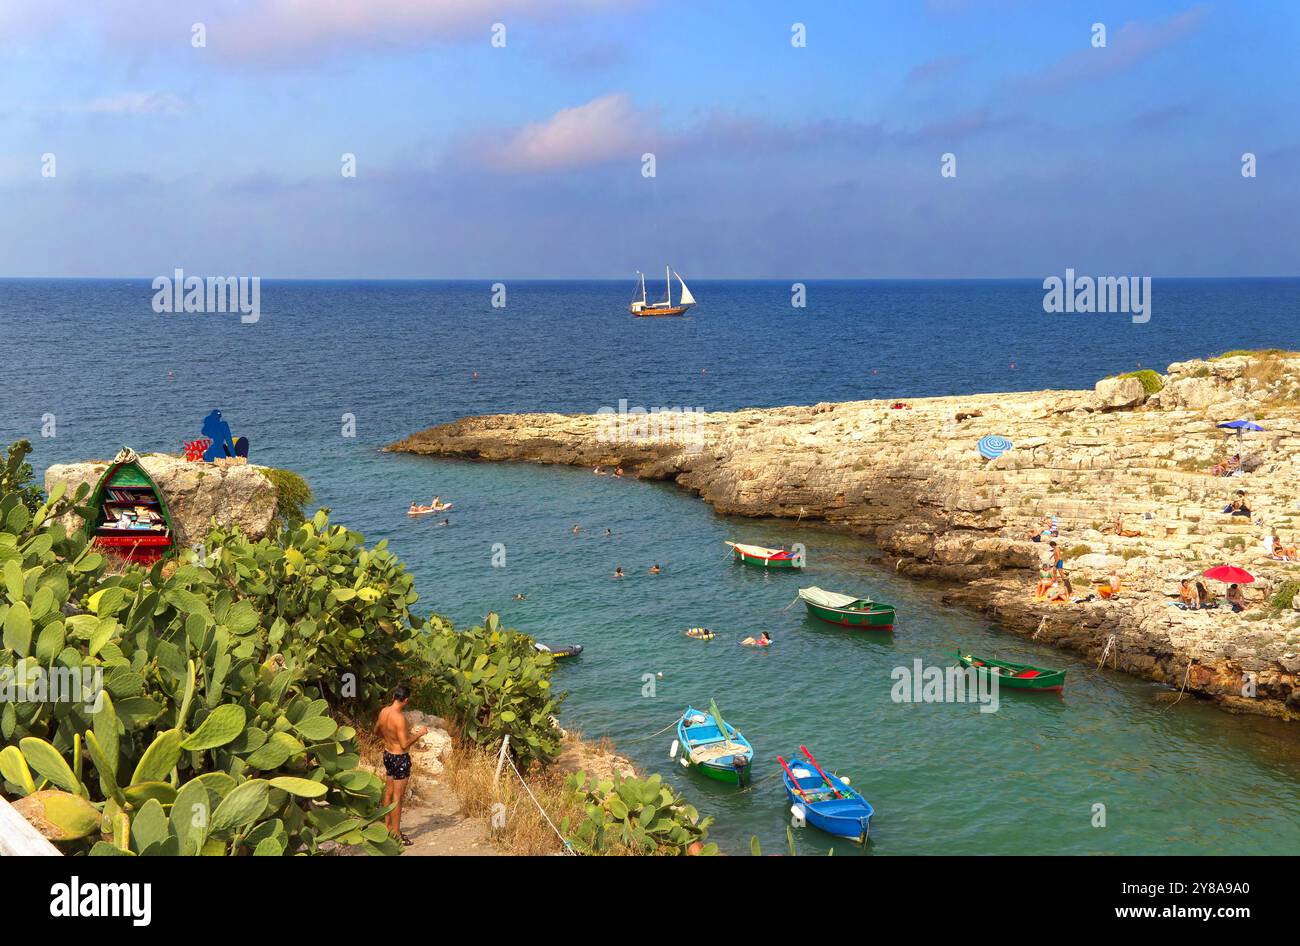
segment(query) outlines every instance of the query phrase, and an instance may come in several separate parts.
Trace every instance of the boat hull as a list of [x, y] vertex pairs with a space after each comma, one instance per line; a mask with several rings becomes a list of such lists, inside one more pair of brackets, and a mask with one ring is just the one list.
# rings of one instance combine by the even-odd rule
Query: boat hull
[[672, 307], [663, 307], [652, 309], [647, 308], [639, 310], [633, 309], [629, 310], [634, 317], [673, 317], [685, 315], [693, 306], [674, 306]]
[[[782, 777], [787, 796], [793, 806], [801, 810], [804, 823], [832, 836], [863, 844], [869, 839], [870, 820], [875, 810], [859, 793], [833, 774], [829, 776], [833, 786], [844, 797], [810, 802], [807, 797], [815, 792], [826, 793], [825, 783], [821, 776], [810, 770], [800, 761], [792, 757], [791, 770], [798, 777], [798, 785], [803, 794], [797, 791], [789, 773], [782, 771]], [[803, 771], [808, 771], [807, 777], [798, 775]]]
[[[721, 733], [711, 713], [688, 707], [677, 723], [678, 744], [687, 768], [697, 771], [706, 777], [721, 783], [731, 785], [749, 785], [753, 756], [752, 746], [735, 727], [724, 721], [729, 744], [739, 747], [740, 751], [717, 759], [695, 759], [694, 751], [711, 744], [716, 746], [721, 740]], [[743, 765], [733, 764], [735, 759], [743, 760]], [[688, 720], [697, 721], [691, 726], [686, 725]]]
[[780, 556], [764, 557], [750, 554], [739, 548], [732, 548], [734, 558], [749, 566], [768, 569], [797, 569], [803, 567], [803, 562], [796, 556], [790, 553], [781, 552]]
[[[991, 678], [994, 674], [992, 667], [1000, 667], [1012, 671], [996, 673], [997, 686], [1001, 689], [1010, 689], [1031, 692], [1062, 692], [1066, 671], [1041, 668], [998, 661], [983, 661], [978, 658], [958, 654], [957, 659], [963, 667], [974, 669], [977, 674], [991, 684]], [[1034, 671], [1034, 676], [1016, 676], [1025, 671]]]
[[885, 631], [892, 631], [896, 615], [895, 609], [890, 606], [882, 606], [869, 611], [829, 608], [805, 600], [805, 605], [810, 616], [827, 623], [845, 627], [854, 627]]

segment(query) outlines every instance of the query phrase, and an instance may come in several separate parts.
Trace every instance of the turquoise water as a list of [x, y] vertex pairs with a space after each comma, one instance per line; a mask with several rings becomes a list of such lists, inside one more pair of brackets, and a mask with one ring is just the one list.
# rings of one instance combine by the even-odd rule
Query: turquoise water
[[[870, 853], [1294, 853], [1300, 849], [1300, 729], [1229, 715], [1189, 699], [1173, 707], [1151, 701], [1158, 687], [1086, 664], [997, 629], [978, 615], [942, 606], [938, 589], [903, 580], [870, 562], [865, 542], [817, 527], [723, 518], [675, 486], [595, 477], [586, 470], [448, 461], [384, 454], [378, 448], [433, 423], [475, 413], [543, 409], [589, 411], [619, 403], [721, 409], [839, 399], [1090, 385], [1096, 378], [1139, 362], [1155, 365], [1229, 347], [1300, 347], [1294, 324], [1277, 318], [1300, 298], [1298, 280], [1156, 281], [1162, 308], [1148, 327], [1121, 321], [1071, 335], [1071, 359], [1062, 361], [1058, 333], [1026, 330], [1043, 319], [1040, 288], [1027, 282], [811, 284], [809, 311], [792, 313], [782, 284], [691, 283], [707, 304], [692, 321], [634, 320], [623, 315], [627, 286], [609, 283], [512, 285], [511, 310], [492, 311], [487, 284], [267, 283], [261, 322], [246, 327], [230, 316], [156, 316], [147, 282], [0, 280], [0, 354], [8, 372], [0, 405], [0, 440], [33, 439], [35, 465], [112, 455], [124, 442], [140, 450], [177, 450], [214, 406], [252, 443], [253, 461], [300, 470], [335, 517], [376, 541], [386, 537], [416, 575], [422, 605], [468, 625], [491, 609], [548, 644], [583, 643], [585, 654], [557, 669], [557, 683], [571, 693], [561, 719], [590, 737], [608, 736], [643, 769], [661, 772], [716, 821], [710, 833], [728, 851], [743, 852], [756, 834], [767, 850], [782, 850], [789, 813], [773, 759], [805, 743], [825, 765], [849, 776], [876, 808]], [[999, 712], [982, 715], [974, 705], [895, 704], [890, 697], [894, 667], [939, 662], [957, 648], [1070, 669], [1064, 697], [1003, 694]], [[757, 747], [755, 786], [743, 794], [685, 773], [668, 759], [669, 727], [683, 707], [713, 697]], [[793, 600], [799, 583], [871, 595], [899, 606], [894, 636], [847, 631], [809, 621]], [[725, 540], [806, 544], [810, 563], [803, 574], [768, 574], [730, 562]], [[436, 494], [455, 503], [449, 527], [404, 515], [409, 502]], [[733, 642], [764, 629], [776, 638], [772, 649], [758, 653]], [[833, 842], [808, 829], [798, 834], [800, 851], [825, 851]], [[712, 643], [682, 637], [695, 624], [720, 632]], [[356, 416], [356, 438], [341, 437], [343, 413]], [[40, 436], [46, 413], [57, 417], [56, 437]], [[1106, 828], [1091, 826], [1097, 804], [1106, 808]], [[491, 565], [495, 545], [505, 546], [505, 567]], [[925, 371], [916, 370], [917, 345], [926, 349]]]
[[[557, 684], [571, 692], [562, 719], [589, 737], [608, 736], [641, 767], [660, 772], [717, 821], [710, 833], [728, 851], [742, 852], [755, 834], [767, 849], [782, 849], [789, 812], [774, 760], [805, 743], [823, 765], [849, 775], [877, 810], [868, 851], [875, 853], [1293, 853], [1300, 848], [1300, 746], [1291, 730], [1270, 721], [1233, 717], [1188, 699], [1173, 707], [1151, 701], [1158, 688], [997, 630], [981, 617], [940, 604], [940, 589], [918, 585], [869, 562], [864, 542], [823, 528], [722, 517], [674, 486], [596, 477], [586, 470], [391, 457], [386, 498], [394, 512], [382, 532], [412, 564], [427, 595], [459, 623], [478, 621], [489, 608], [548, 644], [583, 643], [585, 653], [557, 669]], [[1064, 696], [1002, 693], [999, 712], [981, 715], [976, 705], [896, 704], [891, 700], [892, 668], [940, 662], [957, 648], [1070, 669]], [[672, 732], [646, 738], [673, 722], [682, 707], [712, 698], [756, 746], [755, 786], [743, 794], [678, 768], [667, 759]], [[900, 608], [896, 634], [852, 632], [813, 621], [792, 600], [799, 583], [871, 594]], [[804, 542], [810, 560], [804, 573], [765, 573], [729, 561], [726, 538], [759, 543]], [[405, 520], [400, 503], [433, 487], [456, 500], [452, 527]], [[796, 836], [800, 851], [853, 853], [854, 847], [805, 829]], [[741, 647], [735, 641], [765, 629], [776, 639], [767, 652]], [[719, 633], [710, 643], [684, 637], [683, 629], [705, 624]], [[505, 545], [505, 568], [490, 567], [493, 543]], [[1093, 804], [1105, 805], [1106, 828], [1092, 827]], [[643, 693], [646, 674], [654, 675], [653, 697]], [[628, 578], [610, 578], [620, 564]]]

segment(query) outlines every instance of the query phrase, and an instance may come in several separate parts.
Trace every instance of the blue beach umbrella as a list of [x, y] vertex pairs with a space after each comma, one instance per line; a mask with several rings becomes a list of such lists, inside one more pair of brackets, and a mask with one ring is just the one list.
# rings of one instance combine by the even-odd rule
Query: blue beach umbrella
[[979, 440], [978, 449], [981, 455], [989, 459], [994, 459], [1013, 447], [1013, 443], [1007, 438], [995, 435], [986, 435]]
[[1242, 433], [1247, 430], [1256, 431], [1262, 431], [1265, 429], [1252, 422], [1245, 420], [1237, 420], [1218, 424], [1218, 428], [1235, 429], [1240, 440]]

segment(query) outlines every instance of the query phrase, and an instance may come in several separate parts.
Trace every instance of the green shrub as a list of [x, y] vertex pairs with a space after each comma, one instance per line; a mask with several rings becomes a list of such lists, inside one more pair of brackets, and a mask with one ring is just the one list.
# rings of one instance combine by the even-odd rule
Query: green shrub
[[603, 780], [580, 771], [569, 777], [568, 785], [583, 801], [586, 818], [572, 825], [566, 817], [559, 828], [577, 851], [589, 854], [600, 854], [621, 848], [637, 854], [656, 855], [685, 855], [698, 842], [703, 849], [698, 853], [709, 855], [717, 854], [717, 844], [704, 843], [712, 818], [700, 818], [699, 812], [662, 783], [658, 774], [645, 779], [616, 777], [612, 780]]
[[264, 468], [264, 475], [277, 490], [277, 502], [275, 515], [282, 524], [291, 528], [303, 523], [306, 518], [305, 507], [314, 500], [314, 494], [310, 486], [302, 476], [293, 471], [274, 468]]
[[1164, 386], [1163, 382], [1159, 374], [1155, 371], [1151, 369], [1142, 369], [1137, 371], [1127, 373], [1119, 376], [1123, 378], [1136, 378], [1141, 382], [1144, 389], [1148, 394], [1154, 394], [1159, 392]]
[[1293, 601], [1300, 592], [1300, 580], [1291, 579], [1282, 583], [1274, 593], [1270, 602], [1274, 610], [1279, 612], [1291, 607]]
[[1085, 544], [1076, 544], [1068, 549], [1065, 554], [1066, 559], [1071, 559], [1090, 554], [1092, 550], [1090, 546]]
[[6, 460], [0, 468], [0, 495], [15, 493], [30, 514], [44, 503], [44, 491], [35, 479], [32, 467], [25, 459], [32, 451], [31, 442], [25, 439], [21, 439], [9, 445]]
[[496, 746], [509, 734], [512, 753], [526, 766], [534, 762], [547, 764], [560, 754], [561, 733], [552, 718], [565, 697], [552, 693], [550, 678], [555, 659], [535, 649], [533, 639], [517, 631], [500, 629], [498, 615], [490, 614], [485, 626], [458, 633], [443, 619], [431, 619], [428, 636], [421, 645], [422, 678], [413, 681], [418, 695], [456, 723], [463, 738], [480, 747]]
[[[330, 606], [315, 635], [303, 634], [305, 619], [289, 620], [279, 613], [281, 600], [291, 617], [302, 600], [321, 608], [335, 591], [321, 574], [310, 580], [324, 595], [302, 595], [277, 573], [293, 550], [307, 546], [316, 560], [322, 555], [299, 529], [294, 546], [251, 546], [239, 536], [210, 535], [204, 554], [216, 567], [166, 561], [108, 576], [104, 556], [93, 549], [84, 529], [70, 535], [52, 516], [64, 508], [61, 487], [30, 516], [16, 492], [0, 497], [0, 673], [7, 688], [24, 688], [0, 710], [2, 787], [23, 813], [72, 854], [317, 854], [327, 840], [360, 845], [373, 854], [399, 853], [382, 824], [382, 780], [360, 768], [355, 730], [337, 725], [312, 678], [322, 664], [320, 654], [339, 652], [353, 665], [369, 665], [385, 636], [344, 630], [346, 609]], [[375, 558], [335, 530], [316, 540], [343, 556]], [[362, 582], [372, 579], [366, 564], [340, 570]]]
[[354, 698], [363, 708], [379, 704], [409, 669], [420, 635], [410, 609], [418, 598], [412, 578], [384, 541], [367, 550], [362, 535], [329, 522], [329, 510], [322, 509], [310, 520], [277, 536], [251, 542], [237, 530], [213, 529], [203, 544], [203, 561], [213, 578], [214, 611], [222, 615], [235, 608], [242, 630], [239, 657], [257, 651], [282, 653], [288, 665], [335, 704]]

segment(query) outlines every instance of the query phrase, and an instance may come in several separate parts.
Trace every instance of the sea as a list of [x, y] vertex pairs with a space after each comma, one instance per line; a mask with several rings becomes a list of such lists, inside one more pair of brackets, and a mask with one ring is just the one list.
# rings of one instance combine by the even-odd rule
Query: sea
[[[549, 645], [583, 644], [584, 653], [556, 669], [564, 725], [590, 738], [607, 737], [639, 766], [664, 778], [713, 820], [709, 837], [730, 853], [785, 851], [792, 815], [775, 760], [807, 746], [825, 768], [848, 776], [877, 810], [865, 848], [802, 828], [793, 833], [799, 854], [1279, 854], [1300, 851], [1300, 729], [1265, 719], [1229, 715], [1190, 697], [1171, 704], [1169, 690], [1005, 632], [983, 615], [944, 605], [940, 587], [903, 578], [877, 563], [868, 542], [818, 524], [721, 516], [675, 485], [593, 476], [590, 470], [382, 454], [381, 447], [421, 429], [470, 415], [526, 411], [586, 412], [627, 406], [721, 410], [846, 400], [1090, 387], [1104, 376], [1237, 349], [1300, 348], [1300, 279], [1155, 279], [1147, 323], [1123, 314], [1046, 313], [1040, 281], [806, 281], [802, 299], [789, 281], [691, 280], [699, 306], [685, 319], [630, 318], [631, 281], [262, 281], [256, 322], [234, 313], [158, 313], [150, 280], [0, 279], [0, 442], [31, 439], [34, 467], [136, 451], [179, 451], [214, 408], [251, 444], [251, 461], [300, 471], [334, 519], [391, 546], [415, 575], [422, 608], [471, 626], [490, 611]], [[898, 668], [947, 664], [956, 650], [1068, 669], [1063, 695], [1002, 694], [997, 713], [966, 704], [897, 701]], [[742, 793], [684, 770], [669, 755], [677, 715], [713, 700], [757, 747], [752, 785]], [[842, 630], [808, 620], [794, 595], [809, 584], [893, 602], [900, 616], [893, 635]], [[768, 545], [804, 543], [809, 566], [801, 573], [765, 573], [730, 561], [725, 539]], [[437, 496], [454, 504], [447, 517], [408, 518], [406, 508]], [[775, 639], [766, 651], [742, 647], [737, 641], [764, 630]], [[707, 643], [683, 636], [694, 625], [717, 632]]]

